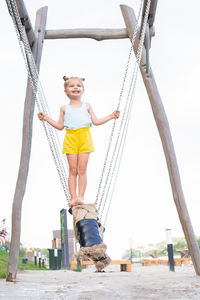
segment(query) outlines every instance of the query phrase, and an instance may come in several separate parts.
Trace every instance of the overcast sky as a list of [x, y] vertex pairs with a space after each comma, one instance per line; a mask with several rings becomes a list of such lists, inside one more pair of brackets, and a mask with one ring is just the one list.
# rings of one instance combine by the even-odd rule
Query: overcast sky
[[[185, 0], [158, 1], [155, 23], [156, 34], [153, 38], [150, 53], [150, 62], [167, 115], [172, 135], [185, 197], [196, 235], [200, 235], [199, 205], [200, 193], [199, 189], [200, 167], [200, 104], [199, 89], [200, 67], [199, 61], [200, 45], [199, 33], [200, 27], [200, 1], [194, 0], [189, 2]], [[165, 228], [171, 228], [173, 236], [183, 236], [182, 230], [173, 200], [169, 178], [161, 143], [144, 85], [139, 74], [128, 134], [116, 189], [107, 223], [105, 237], [108, 248], [108, 253], [113, 258], [120, 258], [124, 250], [129, 248], [131, 240], [134, 247], [165, 240]], [[67, 99], [63, 91], [63, 75], [86, 77], [84, 99], [91, 104], [95, 113], [100, 117], [111, 113], [116, 107], [121, 87], [130, 46], [130, 40], [110, 40], [98, 42], [90, 39], [69, 39], [67, 40], [45, 40], [42, 57], [40, 78], [53, 118], [58, 119], [60, 106], [66, 103]], [[20, 158], [22, 131], [23, 109], [27, 74], [14, 29], [5, 1], [0, 2], [1, 25], [0, 31], [1, 38], [0, 75], [1, 87], [0, 91], [1, 105], [0, 132], [1, 137], [0, 158], [0, 180], [1, 184], [0, 219], [7, 218], [7, 227], [11, 227], [11, 211]], [[23, 201], [21, 242], [27, 247], [51, 247], [52, 230], [59, 229], [59, 211], [67, 205], [42, 126], [37, 117], [37, 108], [34, 117], [31, 158], [26, 193]], [[121, 28], [125, 27], [119, 5], [123, 3], [133, 7], [136, 13], [139, 6], [139, 0], [125, 1], [112, 0], [58, 1], [49, 0], [45, 1], [24, 1], [33, 25], [34, 24], [36, 11], [44, 5], [48, 5], [47, 29], [88, 28]], [[88, 186], [84, 202], [94, 203], [112, 124], [111, 122], [104, 125], [92, 128], [96, 151], [91, 155], [88, 168]], [[72, 217], [68, 214], [68, 224], [72, 229]], [[64, 136], [64, 130], [59, 135], [61, 142]]]

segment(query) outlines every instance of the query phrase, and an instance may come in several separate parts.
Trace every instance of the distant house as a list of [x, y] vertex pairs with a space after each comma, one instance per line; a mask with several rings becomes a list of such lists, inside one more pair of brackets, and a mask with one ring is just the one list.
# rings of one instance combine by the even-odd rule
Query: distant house
[[[70, 229], [66, 232], [68, 232], [68, 236], [69, 252], [69, 261], [72, 261], [74, 259], [74, 255], [77, 251], [76, 240], [74, 235], [74, 231], [71, 229]], [[61, 249], [61, 230], [53, 230], [53, 237], [52, 244], [52, 248], [56, 248]]]

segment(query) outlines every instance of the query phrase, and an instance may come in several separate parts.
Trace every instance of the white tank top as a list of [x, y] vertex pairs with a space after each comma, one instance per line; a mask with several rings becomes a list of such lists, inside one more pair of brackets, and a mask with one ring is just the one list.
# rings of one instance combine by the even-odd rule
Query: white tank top
[[67, 103], [64, 117], [64, 127], [66, 127], [68, 129], [79, 129], [77, 128], [92, 126], [92, 122], [90, 114], [88, 113], [87, 106], [85, 102], [82, 102], [82, 105], [79, 107], [78, 108], [72, 107], [68, 104]]

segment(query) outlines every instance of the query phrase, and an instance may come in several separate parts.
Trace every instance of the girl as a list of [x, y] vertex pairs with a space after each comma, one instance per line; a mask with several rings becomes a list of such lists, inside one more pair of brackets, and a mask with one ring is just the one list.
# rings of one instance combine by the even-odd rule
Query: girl
[[[48, 116], [42, 112], [38, 113], [39, 119], [47, 122], [55, 128], [62, 131], [65, 126], [66, 132], [63, 144], [63, 153], [66, 153], [69, 166], [69, 173], [68, 184], [71, 197], [70, 206], [80, 205], [83, 204], [87, 182], [86, 171], [90, 152], [94, 152], [94, 147], [90, 130], [90, 128], [93, 124], [97, 126], [105, 123], [115, 118], [119, 118], [120, 111], [116, 110], [111, 114], [105, 117], [98, 119], [94, 113], [90, 104], [89, 103], [81, 102], [81, 98], [84, 92], [84, 88], [83, 84], [84, 78], [74, 77], [68, 78], [64, 75], [64, 91], [70, 100], [69, 104], [65, 105], [60, 108], [60, 114], [58, 122], [54, 121]], [[78, 180], [78, 197], [77, 194], [77, 178]]]

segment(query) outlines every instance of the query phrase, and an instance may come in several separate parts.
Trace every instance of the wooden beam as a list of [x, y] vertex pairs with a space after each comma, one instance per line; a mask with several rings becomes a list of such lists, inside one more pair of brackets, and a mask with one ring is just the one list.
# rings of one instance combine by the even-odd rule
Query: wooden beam
[[32, 47], [35, 39], [35, 35], [30, 19], [23, 0], [16, 0], [17, 7], [20, 15], [20, 18], [23, 19], [24, 23], [25, 29], [30, 46]]
[[[16, 277], [20, 245], [21, 225], [21, 217], [22, 203], [25, 192], [29, 169], [30, 156], [31, 152], [32, 135], [33, 113], [34, 113], [35, 101], [34, 95], [31, 86], [30, 81], [28, 78], [24, 110], [23, 126], [22, 143], [21, 156], [20, 163], [14, 197], [13, 201], [12, 212], [12, 226], [11, 241], [8, 261], [7, 274], [6, 281], [13, 281]], [[32, 50], [36, 65], [39, 72], [41, 58], [47, 17], [47, 7], [42, 7], [37, 13], [36, 17], [35, 34], [36, 38]]]
[[45, 39], [59, 39], [80, 38], [90, 38], [94, 39], [98, 41], [109, 39], [121, 39], [128, 38], [128, 34], [126, 28], [118, 29], [100, 29], [96, 28], [92, 29], [83, 29], [79, 28], [81, 29], [64, 29], [50, 30], [46, 30], [45, 35]]
[[[156, 83], [151, 67], [149, 70], [149, 77], [146, 73], [145, 62], [145, 51], [144, 46], [141, 60], [140, 69], [142, 76], [149, 98], [155, 121], [158, 129], [162, 144], [163, 148], [168, 169], [171, 186], [174, 200], [185, 237], [187, 242], [188, 246], [192, 259], [195, 270], [197, 275], [200, 275], [200, 252], [199, 248], [192, 225], [186, 204], [182, 188], [180, 176], [171, 134], [167, 118], [162, 102]], [[121, 5], [121, 9], [130, 39], [133, 35], [136, 24], [136, 18], [133, 10], [125, 5]], [[137, 48], [134, 48], [135, 53]]]

